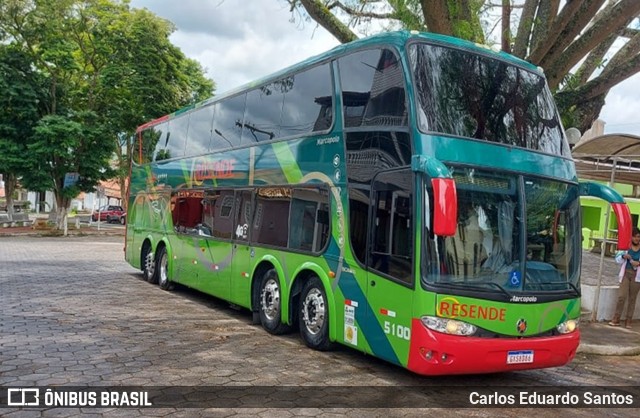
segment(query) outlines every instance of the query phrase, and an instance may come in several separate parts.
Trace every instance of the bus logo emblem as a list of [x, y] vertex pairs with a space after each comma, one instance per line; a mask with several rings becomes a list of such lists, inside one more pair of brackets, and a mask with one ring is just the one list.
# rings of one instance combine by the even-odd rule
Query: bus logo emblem
[[526, 332], [527, 328], [527, 324], [525, 319], [519, 319], [516, 325], [516, 326], [518, 333], [522, 334]]

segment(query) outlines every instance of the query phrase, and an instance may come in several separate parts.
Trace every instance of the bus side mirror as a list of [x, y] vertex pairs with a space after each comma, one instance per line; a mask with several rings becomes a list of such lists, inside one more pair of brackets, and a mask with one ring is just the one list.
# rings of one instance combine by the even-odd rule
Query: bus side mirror
[[457, 194], [454, 180], [450, 178], [432, 178], [433, 196], [434, 207], [433, 208], [433, 231], [435, 235], [442, 236], [451, 236], [455, 235], [457, 223]]
[[632, 231], [631, 218], [629, 207], [626, 203], [612, 203], [611, 205], [614, 212], [616, 216], [618, 224], [618, 239], [617, 248], [621, 250], [626, 250], [630, 248]]

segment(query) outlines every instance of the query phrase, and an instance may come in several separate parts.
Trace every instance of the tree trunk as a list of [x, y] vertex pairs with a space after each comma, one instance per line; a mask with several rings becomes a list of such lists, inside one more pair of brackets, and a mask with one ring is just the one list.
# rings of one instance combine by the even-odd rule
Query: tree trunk
[[299, 0], [313, 20], [322, 26], [342, 43], [350, 42], [357, 39], [357, 36], [345, 25], [337, 19], [325, 5], [320, 0]]
[[567, 3], [556, 17], [551, 27], [542, 40], [537, 43], [531, 42], [532, 50], [529, 59], [532, 63], [539, 65], [545, 68], [548, 61], [553, 62], [576, 37], [596, 13], [605, 0], [586, 0], [584, 1], [574, 1]]
[[68, 228], [67, 217], [68, 211], [71, 201], [71, 199], [61, 196], [56, 190], [56, 201], [57, 205], [56, 216], [56, 221], [57, 229], [63, 231], [63, 236], [68, 236]]
[[636, 0], [622, 0], [612, 7], [606, 15], [602, 16], [587, 29], [552, 61], [548, 60], [549, 57], [545, 57], [543, 66], [546, 70], [549, 85], [552, 89], [558, 86], [563, 78], [570, 70], [574, 66], [592, 50], [607, 39], [612, 32], [617, 32], [619, 28], [627, 26], [640, 11], [640, 3]]
[[453, 27], [448, 7], [447, 0], [421, 0], [421, 3], [425, 21], [428, 29], [431, 32], [447, 35], [453, 35]]
[[5, 191], [5, 197], [7, 206], [6, 210], [9, 218], [9, 221], [13, 221], [14, 208], [13, 195], [16, 189], [17, 185], [17, 179], [14, 174], [4, 174], [3, 176], [5, 187], [4, 185]]
[[501, 35], [502, 42], [502, 51], [509, 53], [511, 53], [511, 35], [510, 31], [511, 17], [511, 9], [510, 0], [502, 0], [502, 37]]
[[537, 0], [526, 0], [523, 9], [517, 32], [513, 50], [513, 54], [523, 59], [527, 56], [530, 37], [531, 37], [531, 33], [534, 22], [535, 13], [537, 9], [539, 1]]
[[574, 115], [574, 120], [577, 128], [582, 132], [586, 132], [592, 125], [593, 121], [597, 119], [605, 102], [605, 98], [609, 91], [606, 92], [587, 101], [577, 104]]

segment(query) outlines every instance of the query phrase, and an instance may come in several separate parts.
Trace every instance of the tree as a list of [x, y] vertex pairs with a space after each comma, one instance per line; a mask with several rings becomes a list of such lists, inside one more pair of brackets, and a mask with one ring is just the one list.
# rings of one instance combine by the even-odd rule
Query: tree
[[31, 136], [33, 129], [39, 118], [38, 104], [45, 93], [41, 90], [42, 81], [38, 74], [33, 71], [29, 57], [10, 45], [0, 45], [0, 96], [0, 172], [3, 176], [5, 187], [5, 194], [9, 219], [12, 220], [14, 211], [13, 202], [13, 194], [16, 189], [18, 181], [18, 174], [23, 166], [22, 158], [27, 152], [25, 139]]
[[[22, 177], [26, 186], [39, 190], [51, 190], [55, 193], [58, 212], [59, 228], [64, 230], [65, 236], [67, 231], [66, 214], [72, 199], [82, 191], [91, 190], [99, 181], [111, 178], [114, 172], [103, 164], [108, 161], [113, 152], [113, 147], [105, 146], [103, 139], [105, 135], [103, 125], [97, 122], [98, 116], [92, 112], [82, 112], [68, 116], [48, 115], [38, 121], [27, 147], [29, 157], [26, 162], [27, 170]], [[81, 176], [76, 184], [65, 185], [65, 178], [68, 173], [77, 173]]]
[[83, 2], [88, 6], [80, 12], [82, 30], [76, 38], [83, 51], [90, 52], [82, 55], [90, 60], [83, 65], [91, 70], [92, 82], [86, 85], [81, 96], [93, 98], [88, 107], [103, 116], [108, 126], [112, 127], [110, 135], [115, 144], [115, 155], [118, 178], [122, 193], [126, 196], [128, 185], [125, 181], [129, 171], [133, 143], [132, 138], [138, 125], [212, 96], [215, 84], [204, 76], [204, 70], [198, 62], [188, 58], [168, 40], [175, 29], [173, 24], [145, 10], [129, 9], [127, 1], [120, 4], [107, 0], [96, 2]]
[[[574, 126], [584, 132], [598, 116], [610, 89], [640, 71], [640, 31], [629, 26], [640, 15], [640, 0], [569, 0], [565, 2], [558, 0], [505, 0], [489, 2], [482, 0], [286, 0], [293, 11], [315, 21], [343, 43], [358, 38], [354, 30], [368, 30], [374, 21], [384, 28], [399, 28], [416, 29], [454, 36], [477, 42], [493, 40], [504, 50], [543, 68], [547, 76], [549, 85], [555, 95], [565, 126]], [[496, 21], [491, 16], [499, 16], [500, 31], [495, 35]], [[615, 41], [624, 41], [624, 47], [612, 49]]]
[[[66, 226], [66, 215], [71, 199], [70, 194], [94, 190], [98, 183], [114, 173], [118, 174], [122, 191], [126, 193], [126, 178], [133, 134], [136, 126], [212, 95], [214, 83], [205, 78], [203, 69], [194, 61], [186, 58], [180, 50], [170, 43], [169, 38], [174, 29], [172, 24], [144, 10], [130, 9], [128, 0], [5, 0], [0, 5], [0, 45], [9, 45], [28, 58], [30, 67], [46, 82], [46, 89], [40, 100], [38, 120], [33, 135], [23, 137], [21, 146], [30, 152], [15, 155], [24, 163], [13, 175], [22, 178], [25, 186], [50, 188], [55, 193], [58, 206], [58, 228]], [[63, 187], [64, 175], [68, 172], [80, 173], [80, 181], [72, 188]], [[117, 163], [112, 167], [114, 155]]]

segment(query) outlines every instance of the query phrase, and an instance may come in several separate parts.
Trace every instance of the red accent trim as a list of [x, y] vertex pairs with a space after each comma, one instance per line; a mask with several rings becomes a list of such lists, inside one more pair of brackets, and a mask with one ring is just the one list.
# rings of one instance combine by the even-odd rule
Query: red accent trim
[[380, 314], [384, 315], [388, 315], [388, 310], [383, 308], [380, 309]]
[[165, 121], [169, 119], [170, 115], [170, 114], [161, 117], [148, 122], [138, 127], [136, 130], [137, 133], [142, 131], [146, 129], [147, 128]]
[[[133, 156], [129, 159], [128, 175], [124, 182], [125, 189], [124, 198], [122, 205], [127, 213], [130, 213], [131, 208], [129, 206], [130, 201], [131, 185], [131, 181], [133, 162]], [[125, 223], [125, 233], [123, 250], [125, 255], [125, 260], [127, 257], [127, 241], [129, 226], [129, 222], [130, 218], [126, 214]], [[134, 152], [136, 150], [131, 150]], [[141, 148], [140, 151], [141, 154]]]
[[454, 180], [449, 178], [433, 178], [432, 182], [434, 197], [434, 206], [432, 209], [434, 214], [433, 221], [433, 229], [435, 235], [444, 236], [451, 236], [455, 235], [457, 223], [457, 194]]
[[[456, 336], [435, 332], [426, 328], [419, 319], [413, 318], [412, 325], [410, 349], [407, 368], [413, 372], [425, 375], [443, 375], [488, 373], [562, 366], [571, 361], [575, 355], [579, 343], [580, 335], [579, 330], [572, 333], [558, 336], [520, 339], [516, 338], [484, 338]], [[507, 351], [534, 350], [534, 362], [525, 364], [506, 364]], [[425, 355], [428, 351], [432, 351], [432, 357], [428, 361]], [[442, 354], [446, 354], [446, 360], [442, 360]]]
[[143, 148], [142, 140], [142, 136], [141, 132], [137, 132], [136, 134], [138, 138], [137, 145], [138, 143], [138, 163], [141, 164], [142, 164]]
[[612, 203], [611, 205], [613, 209], [617, 219], [618, 225], [618, 241], [617, 248], [621, 250], [626, 250], [630, 248], [631, 240], [632, 226], [632, 222], [629, 208], [626, 203]]

